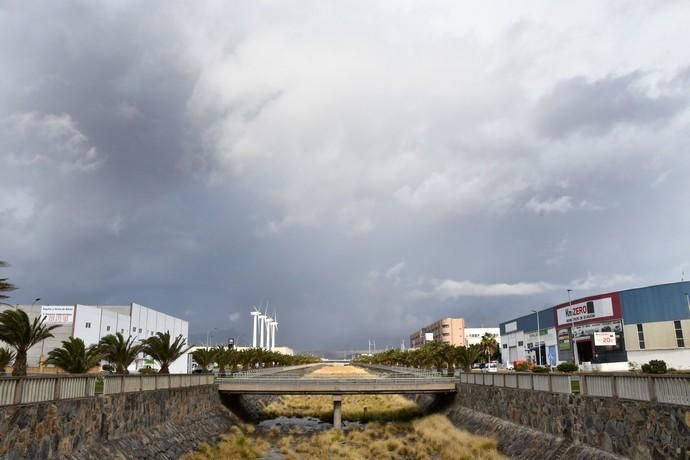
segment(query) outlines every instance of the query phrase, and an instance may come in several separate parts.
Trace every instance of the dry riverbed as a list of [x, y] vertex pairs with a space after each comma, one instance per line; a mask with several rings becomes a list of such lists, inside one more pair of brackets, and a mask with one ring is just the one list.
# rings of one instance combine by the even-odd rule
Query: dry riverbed
[[[186, 456], [184, 460], [229, 459], [287, 459], [291, 460], [322, 459], [427, 459], [450, 460], [473, 459], [502, 459], [496, 448], [496, 442], [492, 439], [475, 436], [454, 427], [446, 417], [441, 415], [420, 416], [420, 410], [413, 402], [398, 395], [354, 395], [343, 397], [343, 419], [365, 423], [346, 423], [343, 431], [331, 429], [328, 424], [321, 424], [321, 429], [305, 429], [296, 424], [287, 430], [285, 424], [259, 425], [270, 428], [258, 429], [252, 425], [234, 426], [214, 447], [204, 443], [193, 453]], [[263, 415], [278, 420], [288, 420], [292, 417], [310, 417], [328, 421], [332, 414], [332, 398], [328, 396], [284, 396], [263, 407]], [[334, 376], [371, 377], [364, 369], [348, 366], [326, 366], [309, 373], [305, 377], [329, 377]]]

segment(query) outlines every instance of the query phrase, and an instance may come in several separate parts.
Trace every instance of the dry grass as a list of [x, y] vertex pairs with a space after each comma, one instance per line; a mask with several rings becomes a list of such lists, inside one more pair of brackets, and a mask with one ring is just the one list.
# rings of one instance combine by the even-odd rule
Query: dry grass
[[471, 435], [455, 428], [448, 419], [440, 415], [433, 415], [411, 422], [370, 423], [362, 429], [346, 431], [333, 430], [307, 435], [296, 430], [284, 436], [277, 432], [269, 432], [263, 439], [255, 436], [246, 436], [238, 429], [225, 436], [215, 448], [203, 444], [197, 453], [184, 457], [184, 460], [229, 459], [248, 459], [260, 458], [271, 447], [287, 460], [319, 460], [323, 459], [354, 460], [377, 460], [382, 459], [401, 460], [405, 459], [424, 460], [491, 460], [504, 458], [496, 451], [496, 442], [490, 439]]
[[[202, 443], [196, 453], [185, 456], [183, 460], [234, 459], [254, 459], [263, 457], [270, 448], [288, 460], [377, 460], [381, 459], [402, 460], [434, 460], [497, 459], [504, 458], [497, 452], [495, 440], [472, 435], [458, 429], [443, 415], [434, 415], [407, 421], [419, 415], [419, 408], [411, 401], [398, 395], [353, 395], [343, 397], [343, 419], [370, 421], [364, 428], [343, 431], [335, 430], [306, 434], [296, 427], [285, 435], [276, 427], [259, 437], [251, 426], [235, 427], [214, 447]], [[262, 409], [265, 417], [289, 416], [311, 416], [330, 421], [332, 414], [332, 398], [328, 396], [284, 396]], [[371, 375], [362, 369], [349, 366], [330, 366], [313, 371], [309, 376], [356, 375], [365, 377]], [[384, 423], [371, 420], [399, 420]]]
[[[389, 420], [409, 420], [422, 414], [419, 407], [413, 402], [399, 395], [344, 395], [342, 403], [342, 414], [344, 420], [358, 421]], [[280, 416], [293, 417], [317, 417], [324, 421], [331, 421], [332, 417], [333, 405], [332, 397], [325, 395], [286, 395], [262, 408], [262, 417], [271, 418]]]
[[360, 378], [370, 378], [375, 376], [365, 370], [365, 369], [349, 365], [335, 364], [330, 364], [310, 371], [304, 374], [304, 378], [328, 378], [337, 377]]
[[[413, 402], [399, 395], [345, 395], [342, 402], [343, 420], [360, 421], [365, 422], [377, 420], [409, 420], [422, 414], [419, 407]], [[262, 416], [266, 418], [272, 418], [280, 416], [291, 417], [316, 417], [324, 421], [331, 421], [333, 408], [332, 397], [327, 395], [286, 395], [262, 408]], [[344, 376], [365, 378], [373, 376], [362, 368], [339, 365], [329, 365], [315, 370], [305, 375], [305, 377], [321, 377], [326, 378], [336, 376], [340, 377]]]
[[198, 446], [196, 451], [182, 457], [182, 460], [209, 460], [222, 459], [253, 460], [262, 457], [267, 450], [271, 447], [268, 442], [254, 435], [255, 431], [254, 427], [249, 425], [240, 426], [232, 426], [229, 432], [221, 437], [219, 442], [214, 446], [204, 443]]

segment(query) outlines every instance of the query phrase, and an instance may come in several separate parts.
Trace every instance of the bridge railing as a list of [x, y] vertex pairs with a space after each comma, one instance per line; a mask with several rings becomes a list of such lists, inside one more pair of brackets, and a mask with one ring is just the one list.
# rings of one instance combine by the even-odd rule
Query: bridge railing
[[270, 375], [282, 373], [287, 373], [291, 371], [296, 370], [302, 369], [314, 366], [320, 363], [316, 363], [314, 364], [306, 364], [289, 366], [285, 366], [262, 368], [257, 368], [236, 372], [228, 372], [226, 377], [252, 377], [264, 375]]
[[416, 376], [425, 377], [429, 377], [442, 376], [443, 374], [437, 370], [433, 369], [420, 368], [416, 368], [400, 366], [390, 366], [382, 365], [366, 364], [356, 363], [356, 365], [361, 367], [401, 374], [411, 374]]
[[114, 394], [177, 388], [213, 384], [215, 379], [214, 374], [161, 374], [145, 375], [139, 374], [137, 375], [111, 375], [103, 377], [103, 394]]
[[288, 376], [279, 376], [276, 375], [268, 377], [261, 377], [237, 379], [230, 377], [216, 377], [215, 382], [219, 384], [235, 384], [239, 385], [252, 384], [264, 384], [279, 383], [288, 384], [292, 383], [302, 385], [312, 384], [319, 385], [348, 384], [359, 385], [364, 386], [377, 384], [381, 385], [402, 384], [406, 385], [415, 384], [426, 384], [441, 383], [445, 384], [456, 381], [452, 378], [446, 377], [418, 377], [380, 378], [307, 378]]
[[584, 396], [603, 397], [657, 402], [690, 406], [690, 375], [659, 375], [622, 373], [612, 374], [545, 374], [523, 373], [458, 373], [458, 379], [463, 383], [514, 388], [568, 394], [576, 392]]
[[214, 376], [209, 374], [177, 374], [163, 375], [159, 374], [151, 375], [109, 375], [101, 376], [93, 374], [60, 374], [54, 375], [15, 377], [0, 377], [0, 406], [19, 404], [26, 404], [46, 401], [92, 397], [98, 393], [107, 394], [113, 394], [170, 388], [174, 388], [203, 385], [209, 385], [214, 383]]
[[92, 374], [78, 375], [56, 375], [42, 376], [8, 377], [0, 378], [0, 406], [16, 404], [22, 404], [54, 400], [80, 398], [94, 396], [98, 377]]

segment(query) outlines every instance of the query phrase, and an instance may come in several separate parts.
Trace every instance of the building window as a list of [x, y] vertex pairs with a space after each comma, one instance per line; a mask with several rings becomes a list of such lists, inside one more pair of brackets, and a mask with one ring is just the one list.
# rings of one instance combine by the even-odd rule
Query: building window
[[121, 333], [124, 334], [124, 329], [121, 329]]
[[518, 346], [521, 346], [519, 347], [523, 346], [523, 341], [518, 341]]
[[445, 337], [445, 336], [449, 336], [451, 334], [449, 333], [445, 333], [441, 334]]
[[443, 323], [442, 328], [448, 328], [451, 327], [447, 324], [444, 324]]
[[674, 321], [675, 330], [677, 342], [677, 346], [680, 347], [684, 347], [684, 340], [683, 333], [681, 325], [681, 321]]
[[139, 328], [138, 332], [141, 333], [142, 333], [142, 328]]
[[111, 330], [111, 326], [107, 326], [106, 329], [106, 331], [110, 331]]
[[503, 344], [502, 346], [504, 349], [508, 348], [508, 345], [507, 344]]
[[136, 327], [133, 327], [132, 330], [132, 332], [136, 332]]
[[85, 324], [85, 328], [91, 328], [91, 322], [86, 322]]
[[642, 324], [637, 324], [638, 337], [639, 343], [639, 348], [641, 349], [645, 349], [645, 340], [644, 335], [643, 328]]

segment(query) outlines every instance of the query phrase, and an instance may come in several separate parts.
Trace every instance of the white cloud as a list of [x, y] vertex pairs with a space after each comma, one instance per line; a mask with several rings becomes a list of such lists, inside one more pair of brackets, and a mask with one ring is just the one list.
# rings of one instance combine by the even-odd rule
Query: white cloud
[[501, 296], [515, 296], [532, 295], [557, 289], [553, 284], [543, 282], [527, 283], [528, 282], [486, 284], [467, 281], [457, 281], [456, 280], [445, 280], [435, 281], [432, 290], [429, 294], [442, 300], [464, 296], [482, 297]]
[[558, 284], [543, 281], [533, 282], [501, 283], [480, 283], [464, 280], [460, 281], [449, 279], [432, 281], [431, 289], [422, 291], [415, 291], [416, 297], [434, 297], [440, 300], [453, 299], [461, 297], [491, 297], [514, 296], [528, 296], [553, 291], [572, 289], [573, 291], [590, 292], [598, 290], [620, 289], [633, 286], [635, 282], [640, 282], [639, 278], [632, 275], [623, 274], [601, 275], [588, 273], [584, 279], [575, 280], [568, 283]]
[[241, 316], [240, 313], [235, 312], [228, 315], [228, 320], [232, 322], [234, 322], [240, 319]]
[[526, 205], [527, 208], [537, 214], [552, 213], [554, 212], [563, 213], [567, 212], [573, 209], [572, 200], [570, 196], [565, 195], [560, 197], [551, 199], [539, 200], [535, 197], [532, 197]]

